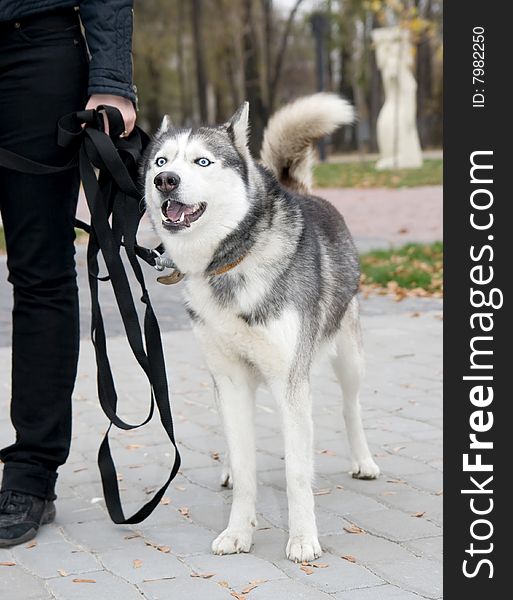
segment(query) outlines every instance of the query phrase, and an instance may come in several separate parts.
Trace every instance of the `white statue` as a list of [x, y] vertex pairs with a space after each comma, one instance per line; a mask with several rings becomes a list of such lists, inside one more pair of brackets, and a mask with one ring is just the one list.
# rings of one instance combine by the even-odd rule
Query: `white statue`
[[385, 101], [377, 120], [377, 138], [380, 154], [376, 167], [379, 170], [398, 168], [416, 168], [422, 166], [422, 155], [416, 123], [416, 93], [417, 85], [411, 70], [413, 63], [412, 48], [409, 39], [409, 32], [398, 27], [388, 27], [373, 30], [372, 37], [376, 47], [377, 65], [381, 72], [385, 95]]

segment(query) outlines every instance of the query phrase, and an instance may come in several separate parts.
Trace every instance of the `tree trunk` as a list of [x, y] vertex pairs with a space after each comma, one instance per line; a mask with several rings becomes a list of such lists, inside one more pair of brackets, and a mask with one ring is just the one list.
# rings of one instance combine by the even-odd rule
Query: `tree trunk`
[[187, 83], [185, 64], [184, 47], [183, 32], [185, 25], [185, 0], [178, 0], [177, 25], [177, 64], [179, 91], [179, 97], [181, 124], [184, 125], [188, 123], [190, 116], [189, 104], [187, 101]]
[[[416, 67], [417, 89], [417, 119], [420, 138], [422, 147], [428, 146], [433, 143], [433, 137], [432, 133], [434, 122], [432, 111], [433, 95], [432, 64], [432, 54], [429, 35], [424, 32], [417, 43], [417, 63]], [[432, 4], [431, 0], [427, 0], [422, 17], [431, 21], [431, 12]]]
[[284, 60], [288, 42], [292, 29], [293, 22], [303, 0], [296, 0], [296, 2], [289, 14], [281, 40], [276, 58], [272, 77], [269, 89], [269, 112], [273, 111], [276, 99], [278, 83], [280, 79], [283, 67]]
[[269, 105], [270, 97], [270, 92], [272, 84], [272, 60], [273, 34], [273, 0], [261, 0], [264, 23], [264, 61], [266, 89], [265, 92], [265, 100]]
[[[370, 62], [370, 79], [369, 102], [369, 114], [370, 136], [369, 144], [371, 152], [375, 152], [378, 150], [377, 137], [377, 119], [381, 108], [383, 104], [383, 94], [381, 77], [376, 60], [376, 52], [372, 49], [369, 48]], [[379, 27], [379, 23], [375, 16], [372, 22], [372, 29]]]
[[203, 31], [203, 0], [192, 0], [192, 24], [194, 41], [194, 45], [196, 68], [197, 90], [198, 96], [200, 119], [202, 123], [208, 123], [208, 88], [205, 61], [205, 57]]
[[[339, 44], [340, 77], [338, 83], [338, 93], [354, 105], [354, 97], [353, 88], [351, 84], [351, 79], [350, 64], [351, 56], [348, 47], [348, 40], [342, 39]], [[336, 130], [333, 136], [333, 146], [335, 151], [341, 152], [345, 152], [357, 149], [356, 127], [352, 127], [350, 133], [348, 133], [348, 128], [344, 127]], [[347, 33], [341, 32], [341, 35], [347, 35]]]
[[245, 87], [246, 100], [250, 103], [250, 120], [251, 124], [250, 147], [252, 154], [256, 157], [259, 155], [265, 126], [268, 116], [267, 109], [263, 102], [261, 87], [260, 65], [259, 61], [257, 36], [253, 24], [253, 19], [252, 0], [243, 0], [244, 13], [243, 26], [244, 24], [243, 39], [244, 65]]

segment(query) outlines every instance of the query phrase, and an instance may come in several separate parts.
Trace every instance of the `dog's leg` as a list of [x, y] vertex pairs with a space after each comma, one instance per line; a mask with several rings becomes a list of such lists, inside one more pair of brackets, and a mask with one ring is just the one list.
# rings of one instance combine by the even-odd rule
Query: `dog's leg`
[[360, 328], [357, 299], [353, 299], [350, 304], [342, 321], [341, 327], [336, 339], [336, 355], [332, 359], [332, 366], [343, 390], [343, 411], [352, 459], [352, 477], [362, 479], [374, 479], [379, 476], [380, 471], [372, 457], [368, 446], [363, 426], [359, 398], [359, 391], [364, 372], [364, 359]]
[[233, 488], [233, 478], [230, 464], [230, 460], [228, 448], [227, 448], [223, 462], [220, 480], [221, 487], [225, 487], [231, 489]]
[[274, 391], [282, 416], [285, 452], [287, 489], [289, 512], [289, 539], [286, 550], [287, 557], [295, 562], [310, 561], [320, 556], [322, 551], [319, 543], [314, 511], [314, 498], [312, 489], [313, 471], [313, 428], [311, 400], [308, 380], [293, 381], [274, 386]]
[[233, 476], [233, 499], [228, 526], [214, 541], [212, 545], [213, 552], [219, 555], [250, 551], [252, 543], [253, 532], [256, 525], [256, 465], [254, 433], [254, 388], [250, 376], [244, 368], [232, 363], [228, 366], [229, 371], [223, 369], [223, 374], [215, 369], [214, 376], [218, 406], [224, 426], [229, 456], [229, 462]]

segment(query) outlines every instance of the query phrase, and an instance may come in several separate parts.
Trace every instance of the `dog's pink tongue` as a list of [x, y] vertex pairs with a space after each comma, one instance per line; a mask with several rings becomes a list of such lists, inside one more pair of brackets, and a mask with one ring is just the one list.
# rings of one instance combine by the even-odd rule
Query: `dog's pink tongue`
[[173, 221], [179, 220], [186, 207], [185, 205], [177, 201], [173, 200], [167, 204], [166, 209], [166, 214], [167, 218]]

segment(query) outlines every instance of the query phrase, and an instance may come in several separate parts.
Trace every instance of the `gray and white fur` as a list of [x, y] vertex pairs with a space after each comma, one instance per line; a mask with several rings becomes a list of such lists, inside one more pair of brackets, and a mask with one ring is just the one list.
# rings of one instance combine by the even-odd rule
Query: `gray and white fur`
[[353, 477], [375, 479], [380, 471], [370, 454], [362, 424], [358, 395], [364, 368], [356, 293], [359, 285], [359, 263], [356, 248], [342, 216], [329, 202], [311, 195], [311, 171], [314, 141], [354, 119], [351, 105], [336, 95], [322, 93], [300, 99], [277, 112], [270, 121], [264, 136], [261, 165], [253, 160], [248, 149], [248, 103], [244, 104], [229, 122], [219, 126], [194, 129], [175, 129], [166, 117], [149, 150], [144, 166], [145, 192], [148, 211], [168, 254], [185, 276], [183, 283], [187, 308], [214, 382], [216, 400], [225, 430], [228, 452], [221, 479], [222, 485], [233, 485], [233, 501], [228, 526], [211, 544], [216, 555], [250, 551], [255, 524], [256, 480], [254, 429], [254, 396], [259, 383], [267, 385], [275, 398], [280, 412], [284, 436], [290, 535], [285, 554], [293, 561], [309, 561], [321, 555], [314, 512], [313, 479], [313, 425], [309, 378], [313, 361], [322, 349], [327, 349], [344, 397], [343, 411], [351, 452]]

